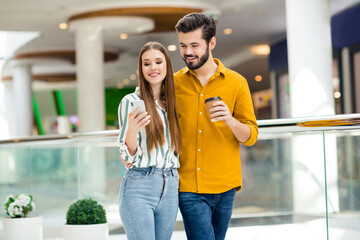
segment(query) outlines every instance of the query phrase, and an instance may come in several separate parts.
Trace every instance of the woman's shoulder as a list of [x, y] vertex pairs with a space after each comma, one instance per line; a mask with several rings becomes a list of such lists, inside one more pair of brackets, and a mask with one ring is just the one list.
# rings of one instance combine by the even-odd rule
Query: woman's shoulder
[[133, 92], [133, 93], [128, 94], [123, 97], [122, 101], [129, 101], [131, 102], [135, 100], [140, 100], [140, 97], [138, 93], [137, 92]]

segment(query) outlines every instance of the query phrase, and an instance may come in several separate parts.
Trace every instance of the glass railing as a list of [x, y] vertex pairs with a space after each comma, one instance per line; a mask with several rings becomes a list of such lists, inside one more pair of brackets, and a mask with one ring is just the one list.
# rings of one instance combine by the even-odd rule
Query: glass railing
[[[228, 233], [227, 239], [262, 239], [360, 239], [360, 128], [359, 124], [360, 115], [338, 115], [329, 117], [268, 120], [259, 121], [260, 130], [258, 142], [252, 147], [241, 147], [241, 157], [243, 177], [243, 186], [236, 196], [233, 215]], [[44, 239], [61, 238], [61, 229], [65, 221], [66, 210], [75, 199], [91, 197], [102, 203], [106, 209], [111, 236], [124, 233], [118, 212], [118, 200], [119, 188], [125, 169], [121, 162], [116, 141], [118, 131], [105, 131], [96, 133], [76, 134], [65, 136], [48, 136], [0, 141], [0, 202], [4, 202], [8, 194], [29, 193], [35, 197], [36, 209], [33, 215], [42, 215], [44, 219]], [[180, 213], [175, 230], [183, 232]], [[0, 217], [5, 217], [5, 211], [1, 210]]]

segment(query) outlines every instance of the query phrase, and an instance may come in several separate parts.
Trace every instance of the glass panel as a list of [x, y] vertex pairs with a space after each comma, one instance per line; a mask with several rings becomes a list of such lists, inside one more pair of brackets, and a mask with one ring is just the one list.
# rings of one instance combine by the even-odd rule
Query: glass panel
[[32, 190], [37, 206], [37, 213], [59, 212], [64, 213], [68, 207], [78, 196], [78, 186], [77, 149], [76, 143], [72, 141], [52, 141], [48, 142], [42, 142], [33, 146], [32, 149]]
[[[237, 194], [227, 239], [238, 239], [239, 231], [245, 239], [259, 239], [273, 238], [281, 239], [314, 239], [327, 239], [328, 231], [330, 239], [358, 239], [360, 230], [360, 151], [358, 147], [360, 143], [360, 129], [343, 131], [317, 131], [295, 132], [280, 130], [276, 128], [267, 128], [265, 132], [261, 130], [258, 141], [253, 147], [241, 147], [241, 155], [243, 178], [243, 188]], [[3, 202], [8, 194], [29, 193], [34, 195], [37, 206], [33, 215], [42, 215], [44, 220], [44, 238], [61, 237], [61, 229], [65, 221], [66, 210], [75, 199], [91, 197], [101, 202], [105, 207], [110, 228], [110, 234], [118, 234], [123, 232], [118, 211], [118, 200], [119, 188], [125, 169], [121, 161], [116, 141], [116, 134], [105, 137], [77, 137], [72, 139], [62, 140], [37, 141], [0, 145], [0, 201]], [[181, 222], [177, 229], [183, 230]], [[1, 210], [1, 217], [6, 215]], [[0, 225], [0, 240], [2, 229]], [[326, 154], [324, 159], [324, 148]]]
[[[241, 231], [245, 239], [264, 239], [268, 238], [287, 239], [292, 239], [296, 236], [302, 239], [326, 239], [327, 234], [326, 227], [325, 184], [324, 165], [323, 136], [322, 132], [304, 133], [273, 134], [260, 134], [258, 142], [253, 147], [242, 147], [241, 152], [243, 179], [243, 189], [237, 193], [228, 237], [235, 237]], [[242, 228], [246, 226], [258, 226], [259, 232], [254, 229]], [[235, 231], [240, 226], [242, 230]]]
[[3, 205], [5, 201], [7, 196], [11, 194], [15, 195], [23, 193], [31, 193], [31, 148], [28, 146], [6, 145], [0, 147], [0, 199], [1, 207], [0, 216], [2, 217], [7, 215], [3, 209]]
[[[326, 139], [331, 138], [336, 139], [337, 147], [337, 157], [335, 170], [328, 166], [328, 160], [327, 163], [327, 175], [336, 174], [336, 178], [332, 179], [327, 178], [328, 192], [328, 199], [327, 199], [329, 215], [329, 239], [359, 239], [360, 223], [360, 151], [359, 147], [360, 141], [360, 130], [353, 130], [351, 131], [342, 131], [326, 132]], [[329, 147], [329, 142], [326, 142], [326, 155], [327, 159], [330, 154], [328, 151]], [[332, 199], [331, 195], [337, 194], [338, 199]], [[333, 192], [331, 193], [331, 187]]]

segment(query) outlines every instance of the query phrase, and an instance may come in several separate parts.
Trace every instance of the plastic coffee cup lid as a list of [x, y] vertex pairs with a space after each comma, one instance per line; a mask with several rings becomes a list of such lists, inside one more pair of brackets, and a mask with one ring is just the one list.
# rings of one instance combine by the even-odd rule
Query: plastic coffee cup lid
[[205, 100], [205, 103], [210, 101], [219, 100], [223, 100], [219, 97], [211, 97], [213, 98], [209, 98]]

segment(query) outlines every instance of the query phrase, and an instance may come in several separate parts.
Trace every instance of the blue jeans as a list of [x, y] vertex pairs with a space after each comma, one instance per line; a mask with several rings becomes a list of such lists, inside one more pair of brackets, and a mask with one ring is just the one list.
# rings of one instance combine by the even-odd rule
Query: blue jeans
[[128, 240], [168, 240], [171, 238], [176, 220], [178, 209], [178, 194], [179, 178], [177, 169], [140, 168], [132, 168], [126, 172], [121, 184], [120, 192], [119, 205], [120, 215]]
[[179, 192], [179, 205], [182, 216], [187, 237], [188, 240], [224, 240], [230, 221], [232, 213], [236, 190], [235, 188], [226, 192], [218, 194], [200, 194], [188, 192]]

